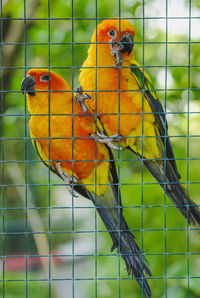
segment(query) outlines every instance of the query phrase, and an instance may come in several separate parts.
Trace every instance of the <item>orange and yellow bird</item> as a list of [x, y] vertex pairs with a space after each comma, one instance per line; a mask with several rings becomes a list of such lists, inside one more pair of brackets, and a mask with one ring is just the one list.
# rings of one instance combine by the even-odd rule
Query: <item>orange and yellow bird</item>
[[[200, 224], [200, 214], [199, 209], [196, 205], [189, 197], [185, 189], [181, 186], [180, 181], [181, 176], [178, 171], [168, 132], [167, 120], [161, 103], [152, 85], [151, 80], [141, 66], [135, 59], [133, 52], [133, 44], [135, 32], [135, 28], [128, 20], [120, 19], [108, 19], [99, 24], [94, 32], [88, 52], [88, 56], [82, 67], [79, 79], [83, 89], [92, 95], [92, 100], [86, 100], [85, 102], [90, 111], [96, 114], [102, 125], [107, 136], [119, 136], [121, 146], [130, 150], [144, 160], [144, 164], [165, 191], [173, 203], [190, 223], [196, 224]], [[102, 136], [100, 133], [98, 138], [102, 141]]]
[[[111, 150], [104, 144], [95, 141], [90, 135], [95, 133], [96, 128], [94, 117], [90, 114], [84, 114], [78, 102], [88, 96], [79, 93], [77, 100], [73, 97], [71, 89], [64, 79], [54, 72], [47, 69], [33, 69], [28, 72], [22, 83], [21, 90], [27, 94], [28, 107], [31, 117], [29, 124], [31, 138], [39, 156], [45, 165], [51, 169], [57, 175], [64, 180], [65, 184], [84, 197], [92, 201], [110, 234], [113, 244], [112, 249], [118, 248], [125, 262], [128, 273], [135, 277], [142, 288], [147, 297], [151, 297], [151, 292], [143, 273], [143, 269], [149, 276], [151, 274], [146, 261], [135, 241], [134, 237], [130, 231], [124, 218], [122, 208], [117, 174], [113, 157]], [[109, 196], [109, 184], [113, 194]]]

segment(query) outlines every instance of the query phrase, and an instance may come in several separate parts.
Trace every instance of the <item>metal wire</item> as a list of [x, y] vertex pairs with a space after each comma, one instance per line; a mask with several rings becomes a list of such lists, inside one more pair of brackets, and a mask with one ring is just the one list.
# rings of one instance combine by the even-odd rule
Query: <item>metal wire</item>
[[[25, 239], [26, 259], [26, 265], [25, 263], [26, 271], [26, 298], [28, 297], [28, 252], [29, 254], [28, 247], [28, 215], [27, 211], [28, 201], [27, 193], [28, 195], [27, 188], [27, 179], [28, 173], [27, 162], [28, 158], [27, 143], [27, 117], [24, 117], [25, 140], [24, 143], [25, 151], [24, 155], [25, 173], [25, 186], [24, 190], [25, 194]], [[26, 18], [26, 1], [24, 1], [24, 64], [25, 70], [24, 75], [26, 75], [27, 56], [26, 41], [26, 31], [27, 27]], [[26, 98], [25, 97], [25, 102], [24, 113], [27, 114], [26, 102]]]
[[[188, 6], [189, 22], [189, 41], [188, 48], [189, 46], [188, 57], [188, 64], [190, 65], [191, 46], [190, 44], [191, 38], [191, 0], [189, 0]], [[188, 108], [187, 113], [188, 111], [187, 120], [187, 131], [189, 134], [190, 128], [190, 123], [189, 119], [190, 115], [189, 116], [190, 108], [190, 89], [189, 91], [190, 85], [190, 66], [188, 69]], [[189, 255], [187, 255], [187, 265], [188, 283], [188, 297], [190, 297], [190, 266], [189, 268], [190, 262]], [[189, 183], [189, 158], [187, 161], [187, 180]], [[189, 252], [189, 233], [187, 230], [187, 252]], [[187, 139], [187, 156], [189, 156], [189, 136]], [[187, 184], [187, 198], [189, 201], [189, 184]], [[189, 210], [187, 210], [187, 229], [189, 226], [188, 218], [189, 216]]]
[[[4, 208], [5, 204], [5, 190], [4, 183], [5, 168], [3, 162], [2, 165], [2, 261], [3, 281], [2, 290], [3, 298], [5, 295], [5, 258], [4, 256], [6, 255], [5, 246], [5, 212]], [[1, 111], [5, 110], [4, 109], [4, 93], [2, 92], [4, 89], [4, 84], [3, 69], [1, 69]], [[3, 13], [3, 4], [1, 0], [1, 43], [3, 43], [3, 19], [2, 21]], [[2, 114], [1, 119], [1, 134], [3, 138], [4, 135], [4, 118]], [[1, 150], [1, 154], [2, 160], [4, 160], [4, 140], [2, 139]], [[4, 59], [4, 53], [2, 45], [1, 48], [1, 64], [3, 67], [3, 61], [4, 63], [3, 57]]]
[[[168, 0], [166, 0], [166, 43], [165, 62], [165, 95], [164, 110], [166, 113], [167, 99], [167, 79], [168, 55], [168, 14]], [[165, 295], [167, 298], [167, 237], [166, 230], [165, 231]], [[165, 117], [165, 124], [164, 122], [165, 131], [164, 146], [165, 150], [164, 155], [164, 171], [165, 179], [164, 181], [166, 182], [166, 130], [167, 126], [166, 119]], [[164, 205], [166, 206], [166, 184], [164, 186]], [[164, 209], [164, 224], [165, 230], [166, 228], [166, 207]]]
[[[5, 71], [11, 71], [17, 76], [20, 71], [25, 75], [33, 66], [28, 57], [28, 49], [32, 46], [48, 46], [48, 70], [71, 71], [72, 99], [76, 91], [77, 71], [86, 67], [76, 65], [76, 45], [88, 47], [93, 44], [99, 45], [98, 36], [96, 31], [96, 42], [76, 41], [76, 21], [92, 21], [96, 29], [99, 23], [106, 20], [99, 11], [99, 0], [93, 1], [95, 5], [95, 17], [76, 17], [74, 0], [69, 1], [71, 6], [71, 17], [52, 17], [51, 1], [48, 0], [46, 9], [47, 17], [29, 17], [27, 12], [29, 4], [26, 0], [22, 0], [23, 6], [23, 17], [5, 16], [3, 12], [4, 2], [1, 0], [1, 64], [0, 68], [1, 74], [1, 159], [0, 163], [2, 176], [0, 187], [2, 196], [0, 209], [1, 215], [1, 247], [0, 258], [2, 265], [2, 273], [0, 279], [3, 298], [8, 298], [12, 284], [21, 284], [22, 293], [25, 293], [26, 298], [33, 297], [30, 290], [31, 282], [48, 283], [48, 294], [44, 297], [55, 298], [60, 298], [55, 289], [59, 286], [59, 282], [63, 282], [65, 286], [70, 284], [70, 289], [65, 290], [64, 297], [74, 298], [99, 297], [105, 292], [105, 297], [124, 297], [124, 289], [129, 282], [136, 283], [131, 276], [125, 275], [121, 269], [125, 266], [118, 251], [109, 252], [111, 246], [100, 248], [103, 236], [108, 234], [108, 231], [98, 224], [98, 207], [77, 205], [74, 186], [72, 182], [72, 191], [71, 206], [59, 205], [54, 206], [54, 190], [58, 191], [63, 187], [63, 183], [52, 179], [50, 164], [51, 141], [58, 138], [51, 137], [50, 120], [52, 116], [50, 102], [51, 91], [48, 89], [49, 105], [49, 111], [47, 115], [41, 113], [40, 116], [48, 116], [49, 128], [48, 142], [49, 150], [48, 160], [44, 160], [48, 166], [48, 172], [47, 183], [41, 182], [31, 176], [36, 170], [43, 167], [41, 160], [30, 154], [29, 143], [39, 138], [30, 137], [28, 125], [29, 114], [26, 103], [26, 95], [24, 95], [25, 102], [24, 109], [19, 112], [11, 109], [5, 110], [5, 99], [10, 96], [17, 97], [21, 91], [12, 81], [7, 89]], [[194, 186], [199, 186], [200, 181], [192, 181], [190, 174], [191, 170], [190, 162], [194, 161], [198, 162], [200, 158], [190, 156], [191, 139], [198, 141], [199, 134], [192, 135], [190, 131], [191, 125], [190, 117], [199, 115], [200, 111], [190, 111], [190, 104], [192, 97], [191, 92], [200, 92], [200, 87], [193, 87], [191, 70], [197, 70], [200, 65], [192, 63], [192, 45], [200, 45], [200, 41], [192, 40], [192, 20], [200, 20], [199, 16], [192, 16], [192, 1], [188, 0], [188, 16], [169, 16], [169, 1], [165, 0], [165, 17], [156, 16], [146, 17], [146, 1], [142, 0], [142, 16], [124, 17], [122, 13], [122, 4], [126, 5], [129, 1], [118, 0], [119, 36], [121, 32], [121, 18], [126, 19], [132, 22], [141, 21], [141, 31], [142, 41], [134, 41], [135, 48], [142, 46], [142, 52], [141, 67], [143, 75], [142, 90], [142, 120], [142, 136], [131, 136], [127, 138], [140, 138], [142, 143], [141, 174], [141, 182], [123, 179], [123, 162], [138, 164], [138, 158], [124, 156], [119, 149], [115, 156], [119, 179], [118, 204], [120, 204], [120, 188], [122, 188], [122, 199], [124, 214], [137, 211], [140, 216], [139, 226], [132, 215], [131, 233], [139, 235], [143, 260], [147, 256], [150, 263], [157, 258], [161, 257], [164, 259], [162, 272], [146, 278], [150, 285], [162, 288], [162, 297], [171, 297], [170, 282], [175, 282], [175, 288], [179, 285], [178, 280], [187, 280], [187, 294], [183, 297], [193, 297], [191, 288], [193, 280], [200, 283], [200, 274], [192, 271], [190, 264], [193, 256], [199, 261], [200, 252], [192, 249], [191, 231], [199, 231], [199, 227], [190, 227], [188, 217], [186, 227], [177, 223], [177, 226], [168, 226], [168, 211], [173, 211], [177, 207], [168, 204], [168, 199], [166, 195], [166, 185], [175, 184], [166, 180], [166, 162], [171, 159], [166, 157], [166, 133], [167, 123], [165, 117], [164, 158], [148, 160], [163, 160], [165, 177], [164, 186], [163, 202], [159, 204], [148, 205], [146, 201], [146, 185], [159, 189], [159, 183], [155, 181], [146, 181], [143, 153], [145, 139], [153, 136], [144, 136], [144, 115], [159, 113], [148, 113], [144, 111], [145, 86], [144, 73], [164, 69], [165, 74], [164, 87], [160, 88], [155, 87], [154, 91], [164, 93], [164, 113], [166, 117], [184, 115], [187, 119], [186, 133], [169, 135], [171, 140], [181, 140], [186, 139], [186, 156], [177, 157], [176, 162], [186, 162], [186, 178], [181, 180], [180, 184], [186, 187], [187, 196], [189, 200], [189, 187]], [[114, 115], [118, 117], [118, 130], [119, 136], [121, 129], [121, 116], [126, 114], [120, 112], [120, 99], [124, 92], [121, 88], [120, 75], [124, 68], [130, 68], [119, 65], [119, 81], [117, 90], [98, 90], [98, 69], [114, 67], [98, 67], [98, 51], [96, 46], [96, 65], [90, 69], [95, 69], [96, 74], [94, 96], [99, 101], [98, 92], [114, 92], [118, 94], [118, 113], [103, 115]], [[32, 42], [27, 38], [29, 30], [28, 21], [48, 21], [47, 42]], [[188, 41], [169, 41], [169, 20], [183, 20], [188, 22]], [[52, 21], [69, 21], [71, 25], [71, 39], [63, 41], [51, 42]], [[165, 22], [165, 39], [161, 41], [152, 41], [146, 40], [146, 25], [149, 20], [160, 20]], [[4, 40], [5, 22], [23, 21], [24, 25], [23, 40], [14, 42]], [[169, 92], [180, 92], [187, 91], [187, 110], [181, 111], [167, 111]], [[161, 65], [146, 65], [146, 45], [165, 46], [165, 58]], [[188, 58], [184, 65], [178, 65], [178, 62], [170, 66], [169, 57], [169, 45], [186, 45], [188, 49]], [[56, 46], [70, 45], [71, 49], [71, 66], [66, 65], [63, 56], [63, 65], [54, 66], [51, 56]], [[168, 87], [168, 71], [175, 69], [187, 70], [188, 83], [179, 88]], [[185, 242], [186, 246], [185, 252], [178, 251], [174, 252], [169, 251], [169, 232], [186, 232]], [[22, 65], [18, 66], [5, 65], [4, 59], [6, 46], [16, 46], [21, 49]], [[146, 232], [153, 232], [156, 236], [161, 231], [164, 236], [162, 240], [163, 249], [153, 252], [146, 250]], [[6, 218], [7, 212], [20, 211], [24, 214], [24, 229], [20, 230], [7, 228], [8, 224]], [[66, 219], [71, 226], [60, 230], [53, 230], [54, 211], [69, 211], [71, 215], [71, 221]], [[40, 215], [45, 214], [47, 223], [42, 231], [31, 230], [28, 219], [30, 211], [37, 211]], [[15, 117], [24, 121], [24, 136], [7, 136], [7, 122]], [[48, 250], [40, 254], [31, 250], [30, 240], [35, 234], [42, 235], [48, 239]], [[22, 141], [24, 146], [24, 156], [20, 161], [17, 154], [8, 159], [6, 149], [7, 141]], [[146, 227], [145, 220], [146, 211], [151, 212], [159, 209], [163, 213], [162, 222], [163, 226]], [[187, 270], [180, 274], [170, 271], [169, 260], [171, 256], [187, 258]], [[29, 263], [31, 258], [48, 260], [48, 274], [43, 276], [42, 270], [38, 264], [38, 278], [35, 277]], [[21, 183], [13, 182], [7, 174], [7, 167], [16, 164], [23, 169], [24, 179]], [[76, 252], [76, 240], [80, 235], [83, 244], [87, 235], [94, 240], [94, 248], [88, 252]], [[6, 241], [9, 236], [15, 237], [22, 236], [24, 240], [24, 250], [8, 252], [10, 248]], [[123, 198], [124, 188], [140, 188], [140, 201], [126, 202]], [[15, 188], [22, 188], [24, 192], [24, 206], [18, 206], [19, 202], [9, 202], [8, 189], [13, 193]], [[47, 203], [41, 206], [40, 198], [36, 198], [37, 206], [29, 206], [28, 187], [32, 190], [33, 194], [43, 197], [42, 188], [47, 188]], [[100, 273], [102, 269], [101, 257], [117, 260], [117, 270], [114, 266], [114, 262], [104, 266], [112, 264], [115, 275], [108, 275], [109, 270], [105, 270], [103, 278]], [[63, 236], [66, 241], [70, 241], [71, 251], [65, 250], [55, 251], [54, 236]], [[72, 117], [72, 159], [63, 161], [72, 163], [72, 177], [74, 173], [74, 145], [76, 138], [74, 134], [74, 117], [80, 115], [74, 112], [74, 105], [72, 100], [72, 114], [64, 114]], [[25, 259], [24, 275], [11, 272], [7, 266], [7, 262], [15, 262], [18, 258], [22, 263]], [[95, 187], [94, 200], [97, 204], [97, 186], [113, 185], [97, 183], [97, 165], [99, 161], [97, 156], [97, 139], [95, 145], [95, 160], [90, 159], [90, 155], [84, 162], [90, 162], [95, 161]], [[81, 259], [86, 260], [90, 258], [94, 260], [94, 266], [89, 268], [83, 263], [82, 267], [86, 266], [83, 277], [79, 277], [78, 264]], [[88, 212], [90, 227], [80, 224], [76, 215], [77, 211]], [[64, 268], [70, 267], [70, 274], [66, 277], [65, 270], [58, 274], [59, 267], [56, 263], [56, 257], [61, 262], [65, 259]], [[131, 285], [136, 297], [144, 297], [144, 288], [138, 290], [135, 284]], [[121, 244], [120, 207], [118, 210], [118, 233], [119, 251]], [[91, 283], [85, 293], [81, 289], [78, 282]], [[94, 113], [96, 128], [98, 119], [102, 114], [97, 111], [97, 100]], [[105, 291], [112, 285], [112, 291], [108, 296]], [[39, 69], [44, 68], [43, 64], [35, 66]], [[78, 186], [91, 186], [92, 184], [80, 184]], [[139, 90], [131, 89], [126, 91], [134, 92]], [[130, 112], [126, 115], [139, 115]], [[87, 270], [92, 271], [89, 278]], [[117, 142], [120, 148], [120, 137]], [[159, 236], [155, 237], [159, 244]], [[84, 92], [91, 92], [91, 90], [84, 90]], [[114, 207], [100, 207], [109, 209]], [[197, 232], [193, 237], [198, 237]], [[80, 139], [88, 139], [84, 137]], [[157, 297], [154, 293], [153, 297]]]

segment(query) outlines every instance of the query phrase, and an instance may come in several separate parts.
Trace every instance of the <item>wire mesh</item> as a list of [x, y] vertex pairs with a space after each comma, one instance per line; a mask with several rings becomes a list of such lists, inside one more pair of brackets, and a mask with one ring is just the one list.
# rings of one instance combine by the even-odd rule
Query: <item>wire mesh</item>
[[[169, 132], [179, 170], [182, 176], [181, 185], [185, 186], [187, 194], [199, 205], [199, 145], [200, 135], [198, 130], [200, 105], [198, 100], [200, 93], [199, 59], [200, 37], [198, 27], [200, 19], [199, 4], [191, 1], [169, 1], [145, 0], [132, 2], [128, 0], [109, 0], [82, 1], [74, 0], [53, 2], [53, 1], [1, 1], [1, 183], [0, 187], [1, 197], [1, 251], [0, 256], [1, 260], [0, 289], [3, 297], [65, 297], [134, 297], [144, 297], [144, 288], [140, 289], [135, 279], [127, 274], [124, 262], [117, 250], [110, 252], [111, 243], [108, 232], [101, 221], [95, 207], [83, 197], [76, 197], [75, 186], [72, 182], [72, 194], [68, 194], [64, 185], [51, 171], [50, 167], [51, 137], [51, 107], [50, 103], [51, 91], [48, 91], [49, 103], [49, 132], [48, 139], [49, 153], [47, 161], [48, 169], [42, 166], [42, 162], [36, 155], [31, 142], [39, 138], [30, 137], [29, 128], [30, 115], [27, 106], [26, 95], [22, 96], [20, 91], [21, 81], [31, 68], [54, 70], [65, 78], [70, 84], [74, 97], [78, 81], [79, 72], [86, 57], [93, 32], [103, 20], [119, 18], [119, 36], [121, 28], [121, 19], [128, 19], [136, 28], [136, 37], [134, 41], [134, 51], [136, 58], [140, 63], [143, 75], [142, 94], [142, 119], [148, 114], [144, 110], [145, 87], [144, 78], [145, 71], [151, 76], [155, 90], [160, 98], [166, 115], [164, 126], [169, 125]], [[165, 182], [163, 192], [158, 183], [147, 172], [144, 165], [144, 159], [119, 150], [114, 155], [122, 197], [123, 211], [131, 232], [135, 235], [144, 257], [148, 259], [153, 276], [147, 278], [153, 297], [200, 297], [200, 274], [199, 270], [200, 248], [196, 226], [189, 226], [189, 221], [184, 219], [166, 195], [166, 170], [167, 155], [165, 149], [164, 162]], [[118, 113], [112, 115], [118, 117], [118, 135], [121, 130], [120, 100], [124, 93], [119, 76], [118, 90], [101, 90], [101, 93], [114, 92], [118, 94]], [[67, 162], [72, 162], [72, 176], [74, 171], [74, 116], [74, 105], [72, 101], [72, 158]], [[98, 50], [96, 46], [95, 89], [91, 92], [99, 100], [98, 91]], [[95, 139], [95, 181], [97, 181], [97, 143]], [[99, 114], [96, 101], [94, 112], [96, 131]], [[142, 157], [144, 148], [144, 121], [142, 121]], [[97, 202], [97, 183], [95, 183], [94, 201]], [[120, 208], [118, 208], [118, 229], [120, 232]], [[89, 181], [79, 186], [91, 186]], [[164, 146], [166, 150], [167, 135], [165, 135]], [[118, 203], [120, 203], [120, 190], [118, 190]], [[86, 164], [92, 161], [89, 155]], [[105, 70], [114, 66], [103, 66]], [[121, 243], [118, 232], [119, 250]], [[119, 74], [123, 70], [119, 64]], [[132, 88], [126, 91], [138, 91]]]

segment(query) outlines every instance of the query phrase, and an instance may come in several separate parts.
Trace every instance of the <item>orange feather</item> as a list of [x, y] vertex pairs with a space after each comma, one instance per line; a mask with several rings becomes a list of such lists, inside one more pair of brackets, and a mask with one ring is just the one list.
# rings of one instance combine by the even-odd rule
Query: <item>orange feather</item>
[[[80, 105], [74, 100], [72, 100], [72, 93], [69, 86], [65, 80], [52, 71], [50, 72], [51, 78], [50, 82], [41, 82], [40, 77], [48, 71], [44, 69], [33, 69], [26, 74], [29, 75], [34, 76], [36, 84], [35, 87], [35, 96], [31, 96], [27, 94], [29, 111], [32, 115], [29, 123], [31, 133], [42, 148], [43, 152], [45, 152], [46, 160], [51, 160], [50, 164], [52, 168], [56, 168], [55, 162], [60, 160], [62, 169], [71, 175], [72, 169], [75, 176], [81, 181], [94, 173], [95, 163], [97, 167], [105, 160], [109, 160], [109, 156], [104, 144], [97, 144], [97, 151], [95, 141], [90, 136], [90, 134], [95, 133], [95, 127], [94, 120], [92, 115], [83, 115]], [[108, 176], [107, 172], [104, 177]], [[104, 167], [108, 170], [108, 166]]]

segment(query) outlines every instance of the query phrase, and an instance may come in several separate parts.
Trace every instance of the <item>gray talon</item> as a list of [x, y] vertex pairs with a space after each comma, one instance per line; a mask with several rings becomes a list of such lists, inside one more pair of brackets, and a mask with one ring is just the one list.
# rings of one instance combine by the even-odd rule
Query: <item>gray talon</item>
[[123, 59], [120, 58], [120, 51], [122, 51], [124, 47], [124, 46], [116, 41], [115, 38], [113, 38], [108, 42], [110, 43], [111, 51], [111, 55], [114, 56], [115, 56], [116, 60], [116, 64], [114, 65], [115, 67], [119, 65], [120, 65], [123, 60]]
[[83, 112], [86, 113], [87, 111], [87, 107], [85, 103], [85, 100], [88, 99], [92, 99], [92, 97], [88, 94], [83, 94], [83, 90], [82, 86], [78, 86], [80, 87], [77, 87], [76, 92], [76, 100], [80, 105]]
[[90, 136], [94, 139], [96, 140], [96, 138], [98, 142], [106, 144], [107, 146], [114, 150], [118, 150], [123, 151], [124, 149], [119, 146], [115, 146], [112, 142], [116, 142], [121, 137], [118, 135], [107, 136], [103, 134], [97, 132], [96, 135], [91, 134]]
[[[56, 164], [58, 172], [62, 178], [66, 186], [66, 187], [70, 194], [72, 194], [72, 187], [71, 184], [78, 183], [78, 181], [74, 176], [72, 177], [68, 174], [62, 170], [60, 162], [57, 162]], [[78, 196], [73, 194], [76, 198]]]

